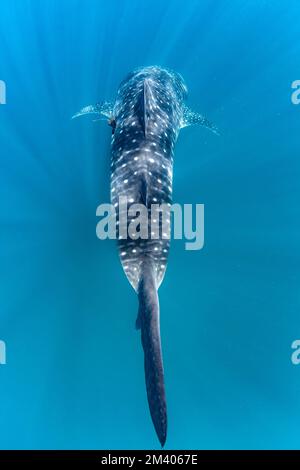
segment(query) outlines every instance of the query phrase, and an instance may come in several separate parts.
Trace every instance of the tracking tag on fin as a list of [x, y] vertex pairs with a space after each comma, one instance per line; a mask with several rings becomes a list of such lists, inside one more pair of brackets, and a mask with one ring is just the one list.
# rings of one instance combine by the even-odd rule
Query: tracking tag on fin
[[94, 105], [87, 106], [81, 109], [79, 112], [72, 116], [72, 119], [76, 118], [83, 115], [90, 114], [96, 114], [100, 116], [102, 115], [107, 117], [110, 119], [114, 118], [113, 117], [113, 107], [114, 107], [113, 103], [107, 102], [101, 102], [103, 103], [98, 103]]
[[220, 135], [220, 133], [216, 126], [211, 122], [204, 116], [191, 110], [191, 109], [186, 106], [184, 108], [183, 114], [183, 118], [182, 122], [181, 127], [182, 128], [192, 125], [200, 125], [205, 127], [212, 131], [214, 133], [218, 135]]

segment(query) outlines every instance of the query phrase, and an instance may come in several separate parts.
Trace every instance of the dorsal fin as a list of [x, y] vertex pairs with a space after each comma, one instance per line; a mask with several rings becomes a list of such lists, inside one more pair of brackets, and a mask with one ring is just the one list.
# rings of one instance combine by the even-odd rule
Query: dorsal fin
[[143, 89], [142, 87], [139, 103], [140, 120], [143, 130], [145, 138], [146, 137], [148, 132], [148, 125], [150, 114], [150, 105], [151, 91], [149, 81], [147, 78], [143, 81]]

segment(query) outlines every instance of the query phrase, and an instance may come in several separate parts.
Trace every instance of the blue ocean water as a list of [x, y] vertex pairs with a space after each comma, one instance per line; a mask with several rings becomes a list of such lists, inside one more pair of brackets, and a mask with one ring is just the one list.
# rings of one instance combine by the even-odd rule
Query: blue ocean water
[[299, 180], [300, 175], [299, 146], [300, 107], [291, 104], [291, 83], [299, 77], [300, 32], [299, 27], [300, 2], [273, 0], [131, 0], [107, 2], [103, 0], [0, 0], [0, 79], [7, 83], [7, 104], [0, 106], [1, 269], [0, 337], [7, 345], [7, 364], [0, 366], [0, 448], [5, 449], [117, 449], [158, 448], [158, 443], [149, 415], [144, 384], [143, 359], [139, 333], [134, 329], [138, 301], [121, 269], [114, 241], [99, 241], [95, 235], [97, 205], [109, 201], [109, 146], [111, 131], [105, 123], [85, 118], [72, 122], [69, 117], [85, 105], [114, 98], [119, 82], [136, 66], [155, 64], [172, 68], [183, 75], [189, 88], [189, 105], [211, 119], [221, 130], [220, 138], [202, 128], [185, 128], [179, 136], [174, 163], [174, 203], [205, 203], [205, 245], [202, 251], [185, 251], [183, 241], [173, 241], [165, 282], [160, 287], [161, 323], [169, 418], [167, 449], [257, 449], [299, 448], [300, 368], [291, 363], [291, 341], [300, 337]]

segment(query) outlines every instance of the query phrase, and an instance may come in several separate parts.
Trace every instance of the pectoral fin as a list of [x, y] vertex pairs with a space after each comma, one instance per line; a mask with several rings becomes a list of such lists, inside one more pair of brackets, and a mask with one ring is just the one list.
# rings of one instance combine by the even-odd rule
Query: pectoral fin
[[205, 127], [210, 130], [214, 133], [218, 135], [220, 135], [220, 134], [216, 126], [211, 122], [204, 116], [199, 113], [193, 111], [185, 105], [183, 113], [183, 117], [181, 127], [182, 128], [192, 125], [200, 125]]
[[114, 107], [113, 103], [107, 102], [101, 102], [103, 103], [98, 103], [94, 105], [87, 106], [83, 108], [78, 112], [74, 115], [73, 114], [72, 119], [76, 118], [83, 115], [90, 114], [95, 114], [99, 116], [104, 116], [110, 120], [113, 120], [113, 107]]

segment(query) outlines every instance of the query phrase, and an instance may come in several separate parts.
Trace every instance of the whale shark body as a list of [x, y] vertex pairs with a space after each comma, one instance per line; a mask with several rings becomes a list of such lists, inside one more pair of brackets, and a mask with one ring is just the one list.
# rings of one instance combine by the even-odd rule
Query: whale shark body
[[[193, 124], [200, 124], [217, 133], [216, 127], [202, 115], [191, 111], [185, 104], [187, 89], [183, 79], [178, 73], [156, 66], [140, 68], [130, 73], [120, 85], [115, 103], [105, 102], [83, 108], [75, 117], [91, 113], [106, 117], [112, 128], [111, 157], [111, 202], [116, 209], [118, 225], [122, 209], [119, 205], [120, 197], [124, 196], [132, 204], [142, 204], [150, 211], [151, 205], [172, 204], [172, 185], [174, 148], [180, 129]], [[138, 295], [139, 307], [136, 327], [141, 330], [141, 337], [144, 354], [145, 379], [150, 413], [160, 444], [164, 446], [167, 434], [167, 413], [160, 334], [158, 289], [163, 279], [166, 270], [170, 241], [162, 232], [161, 220], [158, 222], [159, 230], [155, 237], [141, 238], [133, 238], [117, 236], [120, 259], [126, 276]], [[132, 222], [134, 216], [128, 214], [128, 225]]]

